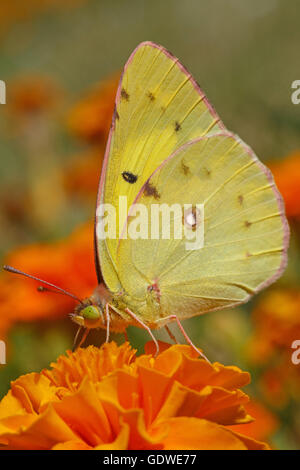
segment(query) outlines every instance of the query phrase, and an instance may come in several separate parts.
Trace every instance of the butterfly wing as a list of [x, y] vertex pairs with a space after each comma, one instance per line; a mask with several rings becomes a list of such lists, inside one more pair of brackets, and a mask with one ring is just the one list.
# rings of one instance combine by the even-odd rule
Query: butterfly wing
[[[214, 135], [206, 136], [185, 144], [158, 167], [144, 185], [135, 202], [146, 206], [150, 215], [154, 203], [167, 204], [169, 208], [174, 204], [204, 205], [204, 246], [199, 249], [187, 249], [189, 233], [178, 240], [172, 234], [168, 240], [162, 237], [163, 223], [160, 228], [159, 239], [123, 239], [119, 242], [117, 265], [121, 283], [127, 293], [131, 308], [140, 314], [144, 321], [152, 323], [173, 313], [183, 318], [234, 305], [247, 301], [250, 296], [277, 279], [285, 267], [289, 233], [288, 225], [284, 213], [283, 203], [270, 172], [241, 140], [227, 131], [223, 131]], [[139, 217], [138, 211], [135, 217], [131, 214], [127, 221], [127, 230]], [[171, 225], [181, 216], [174, 212], [171, 216]], [[148, 216], [149, 230], [153, 230], [153, 219]], [[160, 196], [158, 201], [154, 194]]]
[[119, 227], [123, 227], [127, 215], [125, 210], [122, 220], [119, 224], [119, 196], [126, 196], [129, 208], [143, 185], [158, 166], [180, 146], [192, 139], [224, 128], [224, 126], [196, 82], [178, 60], [162, 47], [150, 42], [144, 42], [135, 49], [125, 66], [116, 97], [114, 116], [106, 150], [100, 183], [97, 207], [102, 203], [111, 204], [116, 208], [117, 234], [116, 239], [101, 240], [97, 234], [101, 229], [101, 217], [96, 224], [96, 238], [97, 253], [106, 285], [114, 292], [120, 290], [120, 282], [116, 266]]

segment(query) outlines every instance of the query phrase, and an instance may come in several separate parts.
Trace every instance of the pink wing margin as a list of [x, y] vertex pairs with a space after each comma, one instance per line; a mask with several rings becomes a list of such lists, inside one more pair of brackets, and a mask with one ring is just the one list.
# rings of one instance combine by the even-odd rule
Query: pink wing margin
[[[214, 108], [208, 100], [199, 85], [188, 71], [179, 61], [175, 56], [162, 46], [150, 41], [146, 41], [139, 44], [132, 53], [125, 65], [120, 79], [116, 95], [114, 112], [108, 138], [105, 152], [102, 167], [96, 202], [96, 210], [100, 203], [103, 192], [109, 156], [110, 153], [112, 136], [115, 129], [116, 114], [116, 110], [119, 103], [120, 102], [123, 76], [127, 69], [130, 65], [137, 51], [142, 47], [149, 46], [160, 50], [169, 58], [174, 61], [179, 68], [189, 79], [197, 92], [202, 98], [212, 116], [216, 119], [222, 129], [226, 129], [223, 123]], [[104, 282], [101, 273], [99, 256], [97, 244], [96, 225], [96, 215], [95, 213], [94, 232], [94, 253], [95, 265], [98, 282]]]
[[[272, 187], [272, 189], [280, 211], [280, 216], [283, 228], [283, 250], [281, 263], [276, 273], [264, 282], [257, 286], [254, 293], [256, 293], [272, 284], [281, 276], [287, 265], [288, 258], [287, 254], [289, 245], [290, 231], [289, 225], [285, 213], [285, 206], [284, 201], [277, 187], [271, 172], [258, 158], [250, 147], [246, 144], [236, 135], [230, 131], [224, 130], [210, 135], [213, 136], [220, 136], [231, 137], [238, 140], [250, 157], [266, 176]], [[180, 147], [161, 163], [143, 185], [139, 191], [133, 203], [134, 206], [141, 198], [146, 186], [151, 180], [152, 177], [175, 156], [180, 152], [190, 146], [199, 141], [209, 138], [208, 136], [202, 136], [186, 143]], [[123, 234], [126, 229], [127, 223], [131, 213], [129, 208], [127, 220], [121, 233]], [[242, 303], [246, 303], [253, 294], [250, 294]], [[122, 241], [120, 238], [119, 242], [118, 249]], [[231, 305], [238, 305], [238, 302]]]

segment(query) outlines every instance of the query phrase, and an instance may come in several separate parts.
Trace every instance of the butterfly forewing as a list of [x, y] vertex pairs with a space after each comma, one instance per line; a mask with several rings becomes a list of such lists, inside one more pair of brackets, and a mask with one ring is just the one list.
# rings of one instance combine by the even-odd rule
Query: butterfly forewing
[[162, 47], [150, 42], [139, 44], [129, 59], [124, 69], [117, 94], [113, 121], [104, 163], [98, 202], [113, 204], [117, 209], [116, 225], [117, 239], [97, 240], [97, 244], [103, 277], [109, 288], [115, 292], [120, 286], [115, 266], [119, 231], [119, 196], [127, 196], [128, 208], [132, 204], [142, 186], [158, 166], [180, 146], [192, 139], [225, 128], [203, 93], [191, 76], [178, 60]]

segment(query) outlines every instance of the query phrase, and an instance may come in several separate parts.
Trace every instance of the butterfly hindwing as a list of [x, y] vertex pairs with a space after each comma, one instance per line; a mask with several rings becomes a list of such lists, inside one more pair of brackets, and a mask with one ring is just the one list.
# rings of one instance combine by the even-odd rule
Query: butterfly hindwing
[[[285, 266], [288, 237], [288, 228], [284, 213], [283, 204], [270, 172], [241, 140], [227, 131], [223, 131], [214, 135], [204, 136], [184, 145], [158, 167], [144, 185], [135, 202], [144, 204], [148, 211], [149, 234], [151, 230], [151, 206], [156, 203], [169, 205], [176, 204], [204, 204], [204, 245], [201, 249], [187, 250], [187, 238], [177, 239], [171, 234], [170, 239], [162, 239], [162, 225], [159, 239], [120, 239], [117, 258], [117, 268], [121, 283], [135, 309], [147, 322], [155, 322], [157, 318], [175, 314], [183, 318], [244, 302], [253, 294], [276, 279]], [[127, 222], [127, 229], [136, 218], [130, 216]], [[171, 214], [171, 222], [180, 214]]]

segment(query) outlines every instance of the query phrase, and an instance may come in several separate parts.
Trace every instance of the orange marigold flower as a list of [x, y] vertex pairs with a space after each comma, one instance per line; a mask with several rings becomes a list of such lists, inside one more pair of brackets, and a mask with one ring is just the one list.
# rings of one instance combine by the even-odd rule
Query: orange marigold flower
[[276, 163], [270, 163], [269, 166], [274, 176], [277, 185], [285, 201], [286, 212], [288, 216], [293, 217], [300, 215], [300, 151], [295, 151], [283, 160]]
[[154, 347], [149, 343], [147, 353], [138, 357], [127, 342], [118, 347], [113, 341], [98, 348], [93, 346], [59, 357], [50, 370], [25, 375], [12, 382], [10, 390], [0, 403], [0, 442], [5, 449], [215, 449], [268, 449], [267, 445], [232, 429], [230, 425], [246, 423], [251, 420], [244, 407], [250, 398], [239, 389], [249, 382], [249, 374], [236, 367], [230, 367], [217, 363], [211, 364], [199, 358], [190, 346], [176, 345], [169, 347], [164, 343], [161, 353], [155, 358], [150, 352]]
[[[64, 240], [52, 243], [40, 243], [17, 249], [5, 259], [6, 263], [73, 292], [79, 297], [83, 298], [90, 295], [97, 284], [94, 262], [93, 243], [93, 224], [85, 224]], [[10, 326], [19, 321], [31, 321], [41, 319], [53, 319], [73, 311], [75, 304], [71, 298], [46, 292], [42, 294], [37, 291], [38, 283], [10, 273], [2, 272], [0, 279], [0, 337], [4, 336]]]
[[93, 142], [105, 141], [110, 127], [113, 113], [116, 92], [119, 80], [119, 75], [118, 75], [100, 83], [89, 92], [87, 96], [72, 109], [68, 121], [68, 126], [73, 133], [82, 139]]

